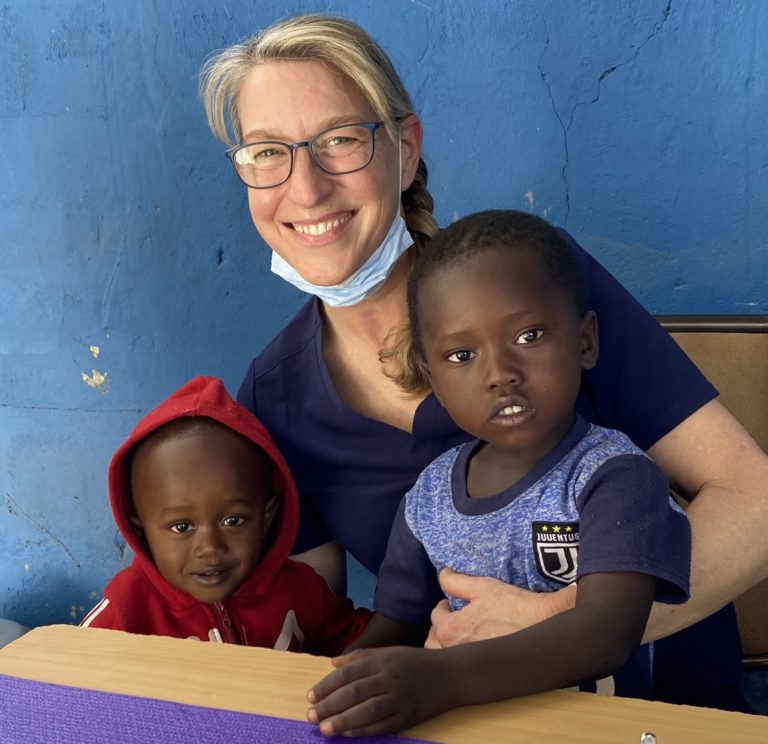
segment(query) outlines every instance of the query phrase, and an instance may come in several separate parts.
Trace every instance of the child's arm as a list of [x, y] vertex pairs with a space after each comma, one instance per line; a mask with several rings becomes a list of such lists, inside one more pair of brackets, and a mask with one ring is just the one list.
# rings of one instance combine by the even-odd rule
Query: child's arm
[[334, 660], [335, 669], [309, 691], [308, 721], [319, 724], [322, 734], [371, 735], [400, 731], [456, 706], [489, 702], [567, 686], [586, 680], [604, 677], [622, 666], [640, 642], [655, 593], [656, 578], [647, 574], [619, 572], [585, 575], [579, 582], [576, 607], [514, 634], [446, 649], [391, 648], [361, 650]]
[[344, 650], [344, 655], [348, 654], [357, 649], [393, 646], [422, 646], [426, 639], [429, 628], [427, 625], [422, 626], [401, 622], [380, 613], [376, 612], [371, 619], [362, 635]]

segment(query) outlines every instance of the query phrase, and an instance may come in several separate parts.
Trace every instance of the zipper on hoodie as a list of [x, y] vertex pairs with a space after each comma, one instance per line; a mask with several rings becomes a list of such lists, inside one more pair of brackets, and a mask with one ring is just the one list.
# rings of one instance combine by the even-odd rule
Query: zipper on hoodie
[[223, 602], [220, 601], [213, 604], [215, 610], [221, 627], [223, 631], [222, 635], [224, 643], [240, 644], [235, 628], [231, 621], [230, 615]]

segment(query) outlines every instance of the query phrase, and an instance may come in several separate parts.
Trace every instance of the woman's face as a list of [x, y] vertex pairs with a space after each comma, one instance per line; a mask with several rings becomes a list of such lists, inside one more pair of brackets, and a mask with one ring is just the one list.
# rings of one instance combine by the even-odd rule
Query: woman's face
[[[306, 147], [295, 150], [292, 176], [285, 183], [269, 189], [248, 189], [249, 206], [254, 224], [267, 244], [298, 271], [306, 281], [325, 286], [334, 285], [345, 280], [364, 264], [386, 235], [400, 205], [397, 143], [391, 141], [381, 127], [375, 134], [375, 153], [372, 162], [363, 170], [343, 175], [327, 175], [312, 160]], [[308, 140], [329, 127], [341, 124], [376, 121], [377, 117], [362, 93], [350, 79], [320, 61], [273, 61], [254, 68], [246, 77], [240, 90], [238, 102], [244, 143], [270, 139], [292, 143]], [[413, 179], [420, 151], [421, 128], [415, 115], [402, 123], [402, 190], [406, 189]]]

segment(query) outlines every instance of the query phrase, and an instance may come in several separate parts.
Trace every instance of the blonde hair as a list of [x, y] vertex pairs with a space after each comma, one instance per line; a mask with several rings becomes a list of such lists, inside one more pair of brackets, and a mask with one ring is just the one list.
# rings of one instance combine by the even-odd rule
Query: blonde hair
[[[364, 95], [393, 142], [397, 140], [398, 122], [415, 111], [410, 96], [386, 53], [360, 26], [345, 19], [318, 14], [309, 14], [282, 20], [249, 38], [209, 57], [201, 70], [200, 91], [209, 125], [215, 136], [229, 146], [242, 141], [243, 134], [238, 105], [239, 91], [245, 77], [255, 66], [276, 61], [316, 60], [326, 63], [353, 81]], [[424, 160], [420, 158], [413, 183], [402, 195], [406, 224], [415, 242], [412, 251], [417, 254], [426, 242], [437, 233], [438, 227], [433, 215], [434, 201], [427, 188], [428, 171]], [[428, 380], [417, 363], [412, 347], [408, 326], [393, 330], [380, 354], [387, 375], [409, 392], [418, 393], [429, 388]]]

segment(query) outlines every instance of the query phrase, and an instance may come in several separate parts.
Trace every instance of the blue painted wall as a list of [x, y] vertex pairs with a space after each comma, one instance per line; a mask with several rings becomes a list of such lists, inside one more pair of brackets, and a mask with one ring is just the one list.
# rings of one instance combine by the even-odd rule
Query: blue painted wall
[[440, 223], [480, 208], [512, 207], [530, 210], [566, 227], [625, 283], [652, 312], [768, 312], [768, 137], [768, 3], [732, 0], [703, 0], [697, 3], [618, 0], [543, 1], [359, 0], [317, 2], [184, 0], [0, 0], [0, 613], [28, 624], [77, 621], [128, 556], [110, 518], [104, 476], [110, 455], [140, 416], [194, 373], [218, 374], [235, 391], [248, 361], [293, 313], [303, 297], [268, 273], [268, 253], [250, 225], [243, 192], [207, 127], [196, 95], [196, 76], [204, 56], [285, 15], [320, 10], [347, 16], [363, 24], [392, 53], [424, 119], [426, 153]]

